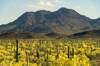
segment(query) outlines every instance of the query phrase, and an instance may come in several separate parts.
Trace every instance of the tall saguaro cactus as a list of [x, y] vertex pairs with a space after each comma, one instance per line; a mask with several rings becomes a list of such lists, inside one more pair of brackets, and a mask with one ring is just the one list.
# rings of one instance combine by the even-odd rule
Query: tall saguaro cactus
[[70, 58], [70, 47], [68, 45], [68, 58]]
[[46, 59], [45, 57], [46, 66], [50, 66], [48, 64], [48, 49], [46, 52]]
[[18, 62], [19, 61], [18, 56], [19, 55], [18, 52], [18, 40], [16, 40], [16, 56], [15, 54], [16, 62]]
[[59, 47], [57, 47], [57, 52], [56, 59], [60, 58], [59, 57]]
[[29, 66], [29, 57], [27, 56], [29, 56], [27, 51], [26, 54], [26, 58], [27, 66]]
[[72, 48], [72, 56], [74, 56], [74, 48]]
[[39, 59], [40, 58], [39, 53], [39, 49], [37, 47], [36, 52], [36, 57]]

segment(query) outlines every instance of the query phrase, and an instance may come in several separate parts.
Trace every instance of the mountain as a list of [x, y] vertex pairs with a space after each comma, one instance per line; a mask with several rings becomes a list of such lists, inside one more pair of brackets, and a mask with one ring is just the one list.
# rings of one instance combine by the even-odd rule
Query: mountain
[[[58, 35], [71, 35], [77, 33], [88, 31], [96, 29], [99, 29], [100, 23], [100, 20], [98, 19], [96, 19], [94, 20], [87, 17], [79, 14], [79, 13], [72, 9], [62, 8], [61, 8], [58, 10], [53, 12], [42, 10], [35, 12], [27, 12], [22, 15], [17, 19], [15, 21], [5, 25], [1, 25], [0, 28], [0, 32], [1, 36], [3, 34], [9, 33], [13, 32], [12, 33], [16, 32], [20, 34], [21, 33], [30, 33], [28, 32], [35, 33], [43, 33], [48, 35], [50, 33], [54, 33]], [[97, 24], [98, 22], [99, 24]]]
[[100, 18], [93, 20], [90, 22], [93, 27], [97, 30], [100, 29]]

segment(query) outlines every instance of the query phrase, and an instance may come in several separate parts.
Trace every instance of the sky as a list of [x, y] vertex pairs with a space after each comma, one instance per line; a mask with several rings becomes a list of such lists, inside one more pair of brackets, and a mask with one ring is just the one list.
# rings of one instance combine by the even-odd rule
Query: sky
[[0, 25], [2, 24], [6, 24], [15, 20], [24, 13], [27, 12], [34, 12], [40, 10], [44, 10], [55, 11], [62, 7], [69, 8], [69, 9], [73, 9], [79, 13], [86, 16], [91, 18], [94, 19], [99, 18], [100, 16], [100, 0], [0, 0]]

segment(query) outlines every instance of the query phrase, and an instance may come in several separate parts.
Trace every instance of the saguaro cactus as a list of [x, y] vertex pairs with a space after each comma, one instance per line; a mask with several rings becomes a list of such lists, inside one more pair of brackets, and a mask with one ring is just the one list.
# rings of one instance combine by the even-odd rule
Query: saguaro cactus
[[74, 48], [72, 48], [72, 56], [74, 56]]
[[26, 52], [26, 58], [27, 66], [29, 66], [29, 56], [28, 58], [29, 55], [27, 51]]
[[56, 59], [60, 58], [59, 57], [59, 48], [57, 46], [57, 52]]
[[18, 52], [18, 40], [16, 40], [16, 56], [15, 54], [16, 62], [18, 62], [19, 61], [18, 56], [19, 55]]
[[39, 58], [40, 57], [39, 54], [39, 49], [37, 47], [36, 52], [36, 57]]
[[50, 66], [48, 64], [48, 50], [46, 51], [47, 55], [46, 53], [45, 63], [46, 61], [46, 66]]
[[70, 58], [70, 47], [68, 45], [68, 58]]

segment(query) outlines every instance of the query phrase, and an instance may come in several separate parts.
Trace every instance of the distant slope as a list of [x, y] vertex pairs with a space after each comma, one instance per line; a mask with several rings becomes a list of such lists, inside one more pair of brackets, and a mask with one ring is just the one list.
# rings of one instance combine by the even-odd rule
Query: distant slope
[[74, 39], [81, 38], [79, 39], [84, 38], [95, 38], [93, 39], [99, 38], [100, 40], [100, 30], [91, 30], [93, 31], [88, 31], [77, 33], [70, 35], [61, 34], [55, 33], [46, 33], [48, 34], [44, 33], [38, 33], [28, 32], [18, 33], [20, 32], [15, 32], [5, 33], [1, 35], [0, 34], [0, 39], [3, 39], [1, 38], [6, 39], [4, 38], [11, 39], [16, 39], [14, 38], [23, 39], [38, 39], [36, 38], [41, 39]]
[[77, 33], [72, 35], [68, 36], [68, 38], [99, 38], [100, 40], [100, 30], [91, 30], [93, 31], [89, 31]]
[[46, 37], [45, 34], [39, 33], [27, 32], [7, 32], [9, 33], [5, 33], [0, 35], [0, 39], [6, 39], [4, 38], [9, 39], [16, 39], [14, 38], [21, 39], [29, 39], [36, 38], [34, 39], [39, 38], [48, 38], [50, 37]]

